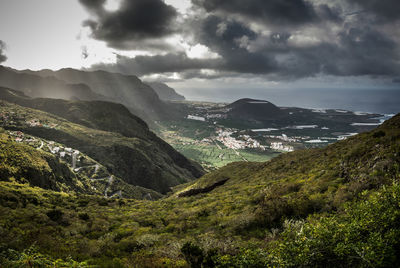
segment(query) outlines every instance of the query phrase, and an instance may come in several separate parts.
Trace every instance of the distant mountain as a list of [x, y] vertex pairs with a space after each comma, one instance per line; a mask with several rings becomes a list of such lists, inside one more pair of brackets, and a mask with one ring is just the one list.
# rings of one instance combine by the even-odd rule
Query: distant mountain
[[274, 120], [285, 115], [288, 114], [275, 105], [267, 101], [245, 98], [246, 99], [241, 99], [230, 104], [225, 107], [229, 109], [228, 115], [233, 118], [239, 119], [252, 120]]
[[44, 77], [54, 77], [67, 83], [80, 84], [84, 84], [90, 87], [96, 93], [107, 97], [107, 100], [120, 103], [126, 106], [130, 111], [146, 120], [154, 120], [168, 118], [177, 116], [177, 112], [175, 111], [174, 107], [160, 100], [160, 99], [156, 92], [148, 85], [144, 83], [137, 77], [133, 75], [124, 75], [116, 73], [111, 73], [104, 71], [85, 71], [68, 68], [56, 71], [48, 70], [43, 70], [35, 72], [26, 70], [21, 72], [38, 75]]
[[94, 93], [89, 86], [81, 83], [67, 83], [54, 77], [42, 77], [34, 74], [22, 73], [7, 67], [0, 66], [0, 86], [19, 90], [23, 92], [27, 95], [33, 97], [59, 98], [68, 100], [72, 99], [85, 100], [105, 100], [106, 98], [100, 94]]
[[330, 109], [317, 110], [293, 107], [279, 107], [266, 100], [247, 99], [241, 99], [225, 106], [222, 111], [226, 113], [229, 121], [233, 126], [238, 125], [246, 126], [250, 128], [259, 127], [284, 127], [296, 125], [316, 125], [323, 126], [334, 129], [341, 129], [342, 131], [359, 132], [356, 126], [350, 125], [355, 122], [373, 123], [377, 122], [376, 118], [382, 116], [378, 114], [360, 114], [349, 111]]
[[[4, 127], [13, 130], [20, 130], [32, 135], [64, 144], [70, 147], [78, 149], [103, 165], [113, 174], [121, 178], [127, 183], [140, 186], [164, 193], [172, 186], [195, 179], [203, 174], [201, 167], [187, 159], [149, 130], [146, 124], [141, 119], [131, 114], [123, 105], [106, 102], [98, 102], [72, 101], [48, 99], [32, 99], [16, 91], [0, 87], [0, 98], [10, 103], [18, 104], [20, 112], [40, 120], [61, 127], [48, 129], [40, 127], [31, 127], [22, 120], [20, 125]], [[23, 107], [30, 107], [48, 112], [44, 113]]]
[[164, 83], [154, 82], [145, 82], [154, 89], [160, 98], [161, 100], [168, 101], [180, 101], [185, 100], [185, 97], [177, 93], [175, 90]]

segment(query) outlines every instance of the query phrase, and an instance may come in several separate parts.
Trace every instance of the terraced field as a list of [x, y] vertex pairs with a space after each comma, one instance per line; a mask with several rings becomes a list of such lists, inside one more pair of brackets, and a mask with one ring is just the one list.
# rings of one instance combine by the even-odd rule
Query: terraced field
[[228, 148], [218, 141], [214, 139], [216, 127], [206, 123], [187, 120], [176, 122], [171, 122], [167, 124], [164, 124], [162, 131], [159, 132], [159, 135], [177, 150], [188, 158], [200, 163], [206, 170], [213, 170], [224, 166], [230, 163], [239, 161], [262, 162], [267, 161], [281, 153], [269, 150], [265, 151], [258, 149], [244, 149], [236, 150]]

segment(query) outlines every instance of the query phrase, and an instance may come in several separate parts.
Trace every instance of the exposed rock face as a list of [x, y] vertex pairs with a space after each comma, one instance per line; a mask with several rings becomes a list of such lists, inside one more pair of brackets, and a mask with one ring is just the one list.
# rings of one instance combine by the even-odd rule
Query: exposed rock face
[[174, 89], [163, 83], [153, 82], [147, 82], [147, 84], [153, 88], [156, 92], [160, 98], [161, 100], [168, 101], [180, 101], [185, 100], [185, 97], [177, 93]]

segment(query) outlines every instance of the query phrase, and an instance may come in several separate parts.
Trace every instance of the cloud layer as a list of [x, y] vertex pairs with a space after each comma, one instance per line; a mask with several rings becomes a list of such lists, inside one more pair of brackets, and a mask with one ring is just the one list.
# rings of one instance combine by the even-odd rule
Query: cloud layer
[[[109, 12], [104, 9], [105, 0], [79, 0], [91, 12], [92, 18], [84, 23], [90, 27], [94, 38], [105, 41], [113, 48], [139, 50], [146, 46], [153, 56], [138, 56], [134, 57], [118, 56], [116, 64], [108, 65], [100, 64], [92, 67], [141, 75], [178, 73], [181, 78], [199, 77], [204, 78], [214, 78], [239, 75], [261, 75], [271, 80], [292, 80], [320, 75], [349, 76], [392, 77], [394, 82], [400, 75], [400, 39], [399, 35], [400, 21], [400, 5], [397, 0], [338, 0], [334, 1], [314, 0], [191, 0], [193, 6], [189, 14], [180, 14], [172, 7], [159, 0], [124, 0], [117, 11]], [[173, 34], [178, 35], [190, 45], [203, 45], [219, 57], [197, 58], [189, 57], [186, 51], [179, 46], [173, 47], [165, 45], [165, 38]]]
[[153, 42], [145, 42], [147, 46], [156, 43], [155, 47], [161, 44], [160, 39], [174, 32], [174, 20], [177, 16], [177, 12], [173, 7], [166, 4], [161, 0], [123, 0], [118, 10], [111, 12], [104, 8], [106, 0], [79, 0], [81, 4], [85, 6], [92, 14], [93, 18], [89, 19], [84, 22], [84, 26], [89, 26], [95, 39], [106, 41], [109, 46], [121, 49], [127, 49], [136, 48], [138, 43], [142, 43], [149, 40]]

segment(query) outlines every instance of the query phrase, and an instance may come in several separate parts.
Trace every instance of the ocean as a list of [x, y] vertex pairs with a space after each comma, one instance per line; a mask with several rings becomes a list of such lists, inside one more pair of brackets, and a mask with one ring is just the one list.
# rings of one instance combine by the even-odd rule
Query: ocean
[[278, 106], [298, 107], [307, 108], [320, 108], [324, 109], [328, 108], [343, 109], [353, 111], [387, 114], [395, 114], [400, 113], [400, 89], [305, 89], [254, 89], [250, 90], [246, 89], [242, 90], [238, 89], [204, 90], [199, 90], [191, 89], [180, 92], [189, 100], [219, 102], [232, 102], [241, 98], [250, 98], [266, 100], [271, 102]]

